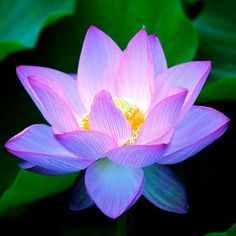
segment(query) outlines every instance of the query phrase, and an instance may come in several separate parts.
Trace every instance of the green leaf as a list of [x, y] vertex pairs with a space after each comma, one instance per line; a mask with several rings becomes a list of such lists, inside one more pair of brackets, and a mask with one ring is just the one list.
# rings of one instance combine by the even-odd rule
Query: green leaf
[[218, 233], [220, 232], [209, 233], [204, 236], [235, 236], [236, 234], [236, 224], [235, 224], [226, 232]]
[[11, 186], [6, 190], [0, 199], [0, 213], [2, 214], [9, 210], [20, 206], [25, 205], [52, 195], [60, 192], [72, 186], [77, 174], [73, 174], [62, 176], [47, 176], [29, 172], [24, 170], [20, 170], [15, 180]]
[[[197, 47], [197, 34], [191, 22], [184, 13], [180, 0], [152, 0], [148, 1], [144, 0], [116, 0], [112, 1], [102, 0], [95, 0], [90, 4], [84, 0], [80, 0], [78, 4], [78, 11], [75, 15], [64, 20], [50, 28], [45, 34], [44, 40], [37, 49], [37, 54], [41, 53], [41, 59], [40, 63], [46, 64], [64, 70], [71, 71], [76, 70], [80, 52], [85, 33], [90, 25], [95, 25], [111, 36], [118, 44], [122, 48], [124, 48], [133, 35], [144, 25], [149, 33], [156, 33], [163, 44], [166, 55], [168, 60], [168, 64], [171, 65], [190, 60], [194, 57]], [[45, 47], [47, 50], [44, 54]]]
[[[209, 83], [210, 88], [206, 90], [204, 96], [207, 100], [211, 100], [213, 88], [217, 89], [213, 99], [230, 99], [228, 98], [234, 99], [236, 98], [235, 94], [235, 90], [231, 89], [232, 85], [235, 89], [236, 83], [236, 16], [235, 12], [236, 6], [236, 0], [225, 0], [222, 7], [222, 0], [205, 0], [204, 2], [205, 4], [202, 12], [195, 22], [196, 27], [199, 33], [200, 45], [197, 58], [202, 59], [212, 60], [213, 64], [213, 69], [211, 73], [212, 78], [222, 80], [222, 81], [215, 84], [210, 85], [211, 80]], [[218, 93], [220, 87], [221, 86], [221, 93]], [[229, 77], [231, 78], [229, 81]]]
[[60, 0], [39, 0], [17, 0], [13, 1], [5, 0], [1, 0], [0, 14], [2, 21], [0, 25], [0, 61], [9, 55], [17, 51], [25, 49], [30, 49], [34, 47], [36, 43], [42, 28], [60, 19], [61, 18], [72, 14], [74, 9], [75, 3], [76, 0], [66, 0], [68, 1]]

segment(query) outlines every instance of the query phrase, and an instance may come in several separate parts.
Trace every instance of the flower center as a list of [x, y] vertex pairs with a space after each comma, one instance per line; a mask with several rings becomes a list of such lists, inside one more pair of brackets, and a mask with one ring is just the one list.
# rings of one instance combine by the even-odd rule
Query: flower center
[[[137, 137], [139, 131], [145, 119], [146, 115], [146, 113], [138, 107], [136, 105], [132, 105], [126, 101], [121, 99], [115, 99], [114, 102], [116, 106], [120, 109], [126, 118], [129, 122], [133, 130], [132, 133], [131, 137], [124, 143], [124, 145], [128, 145], [134, 143]], [[85, 130], [89, 130], [90, 129], [89, 120], [89, 114], [85, 114], [81, 121], [81, 128]]]

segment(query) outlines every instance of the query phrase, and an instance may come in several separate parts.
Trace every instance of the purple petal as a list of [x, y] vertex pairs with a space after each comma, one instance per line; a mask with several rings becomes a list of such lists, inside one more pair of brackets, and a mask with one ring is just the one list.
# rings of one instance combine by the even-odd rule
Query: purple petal
[[149, 167], [144, 168], [145, 178], [144, 192], [143, 195], [152, 203], [156, 206], [167, 211], [179, 213], [186, 213], [188, 210], [188, 201], [187, 197], [186, 192], [183, 185], [176, 175], [167, 167], [162, 165], [155, 164]]
[[77, 179], [73, 187], [71, 195], [70, 205], [70, 209], [76, 211], [84, 210], [85, 209], [90, 207], [95, 204], [94, 203], [91, 199], [87, 193], [87, 191], [85, 185], [85, 180], [84, 175], [82, 176], [80, 175]]
[[[35, 92], [40, 100], [41, 105], [42, 104], [43, 108], [42, 113], [50, 124], [59, 131], [62, 132], [68, 132], [80, 129], [77, 121], [75, 116], [70, 108], [62, 96], [55, 92], [49, 87], [43, 83], [44, 79], [43, 77], [30, 77], [29, 80], [32, 87]], [[55, 90], [59, 92], [60, 88], [59, 88]], [[55, 83], [55, 87], [56, 89], [56, 85]]]
[[55, 135], [55, 136], [60, 143], [65, 146], [68, 150], [72, 152], [77, 156], [84, 160], [94, 161], [98, 159], [99, 158], [104, 157], [105, 153], [117, 146], [116, 142], [106, 134], [95, 131], [89, 130], [80, 130], [82, 131], [77, 131], [75, 132]]
[[94, 101], [92, 105], [91, 110], [89, 117], [89, 122], [91, 129], [105, 133], [116, 140], [119, 145], [121, 145], [127, 141], [130, 137], [132, 133], [132, 129], [130, 124], [124, 116], [119, 108], [116, 107], [113, 101], [111, 96], [108, 92], [104, 91], [101, 91], [95, 96]]
[[189, 112], [185, 116], [176, 127], [173, 138], [165, 154], [162, 158], [158, 160], [158, 163], [171, 164], [177, 163], [182, 161], [194, 155], [213, 142], [223, 134], [227, 128], [229, 123], [229, 119], [221, 113], [211, 108], [199, 106], [193, 106]]
[[196, 99], [202, 88], [210, 71], [211, 67], [211, 63], [208, 61], [193, 61], [195, 62], [190, 62], [177, 65], [165, 71], [158, 76], [155, 81], [155, 90], [152, 103], [151, 108], [166, 97], [168, 93], [172, 88], [179, 87], [184, 88], [188, 90], [188, 94], [187, 96], [181, 112], [182, 116], [189, 110]]
[[91, 165], [87, 170], [85, 176], [85, 183], [88, 193], [97, 206], [100, 208], [103, 213], [112, 218], [116, 218], [126, 211], [143, 189], [142, 190], [143, 182], [143, 169], [123, 167], [112, 162], [107, 159], [101, 159]]
[[20, 133], [11, 138], [5, 145], [5, 146], [9, 152], [18, 157], [37, 166], [58, 172], [67, 173], [74, 172], [87, 167], [90, 163], [81, 160], [73, 154], [65, 149], [54, 137], [51, 127], [45, 125], [41, 125], [33, 125], [24, 130]]
[[153, 34], [148, 36], [149, 46], [150, 53], [152, 60], [152, 62], [154, 66], [154, 70], [155, 74], [154, 75], [155, 77], [159, 74], [163, 72], [164, 70], [168, 69], [166, 59], [160, 42], [156, 36], [156, 35]]
[[112, 160], [113, 161], [119, 164], [130, 167], [136, 167], [136, 168], [140, 167], [144, 167], [152, 164], [156, 162], [163, 154], [167, 147], [165, 144], [161, 144], [157, 145], [133, 145], [123, 146], [116, 148], [115, 148], [108, 152], [105, 156]]
[[146, 31], [142, 28], [130, 41], [124, 53], [118, 75], [117, 83], [118, 89], [118, 97], [127, 101], [132, 104], [136, 105], [140, 107], [144, 110], [147, 110], [151, 102], [152, 91], [154, 80], [154, 69], [148, 52], [148, 39]]
[[66, 100], [72, 109], [78, 116], [82, 117], [86, 112], [86, 111], [80, 99], [77, 89], [77, 85], [76, 80], [73, 79], [72, 76], [56, 70], [48, 68], [35, 66], [18, 66], [16, 70], [18, 76], [22, 84], [33, 100], [38, 107], [42, 112], [43, 108], [43, 107], [40, 101], [40, 100], [32, 88], [29, 82], [28, 78], [31, 76], [37, 76], [49, 78], [43, 82], [55, 92], [58, 92], [54, 90], [54, 84], [60, 84], [56, 87], [62, 86], [61, 87], [64, 91]]
[[171, 129], [173, 128], [177, 121], [183, 104], [185, 100], [187, 93], [187, 91], [183, 89], [175, 89], [174, 93], [170, 96], [161, 101], [161, 102], [154, 107], [148, 115], [141, 128], [138, 136], [136, 142], [136, 144], [145, 144], [158, 139], [161, 137]]
[[79, 92], [82, 99], [85, 107], [90, 107], [94, 97], [97, 92], [104, 89], [110, 92], [114, 96], [116, 95], [115, 80], [120, 62], [122, 54], [121, 50], [111, 38], [100, 30], [93, 26], [91, 26], [88, 30], [84, 41], [79, 63], [78, 70], [78, 78], [77, 80]]

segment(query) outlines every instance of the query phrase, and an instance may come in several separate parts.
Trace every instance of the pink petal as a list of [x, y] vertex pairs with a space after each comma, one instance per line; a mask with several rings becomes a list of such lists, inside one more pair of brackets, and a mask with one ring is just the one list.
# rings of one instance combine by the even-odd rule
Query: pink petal
[[42, 105], [38, 97], [35, 93], [30, 84], [28, 78], [31, 76], [38, 76], [47, 78], [47, 81], [45, 78], [44, 82], [46, 85], [56, 92], [54, 88], [54, 83], [58, 84], [57, 87], [58, 89], [59, 85], [64, 92], [64, 96], [65, 94], [64, 100], [66, 100], [72, 109], [74, 113], [78, 114], [78, 116], [83, 116], [86, 112], [85, 108], [84, 107], [81, 102], [77, 89], [77, 85], [76, 80], [74, 80], [71, 76], [59, 71], [52, 69], [43, 67], [33, 66], [18, 66], [16, 70], [18, 76], [22, 84], [40, 110], [43, 110]]
[[77, 131], [75, 132], [55, 135], [58, 141], [67, 148], [67, 149], [81, 158], [85, 160], [94, 161], [102, 157], [104, 157], [106, 152], [117, 146], [115, 141], [107, 135], [106, 134], [91, 130], [80, 130], [82, 131]]
[[133, 202], [143, 189], [143, 170], [141, 169], [124, 167], [111, 162], [107, 159], [101, 159], [96, 162], [89, 167], [86, 172], [85, 177], [85, 183], [88, 193], [97, 206], [98, 206], [103, 213], [112, 218], [116, 218], [126, 211]]
[[191, 107], [196, 99], [202, 88], [210, 71], [211, 65], [210, 61], [196, 61], [194, 62], [190, 62], [177, 65], [169, 69], [158, 75], [155, 81], [155, 90], [152, 103], [150, 109], [166, 97], [168, 93], [172, 88], [176, 87], [180, 87], [185, 88], [189, 91], [182, 109], [181, 114], [182, 118]]
[[153, 34], [148, 36], [149, 46], [150, 54], [151, 56], [155, 74], [154, 75], [155, 77], [159, 74], [163, 72], [164, 70], [168, 69], [166, 59], [160, 42], [156, 35]]
[[166, 98], [156, 105], [151, 111], [148, 115], [142, 126], [136, 141], [136, 144], [145, 144], [158, 139], [166, 133], [171, 129], [173, 128], [177, 121], [183, 104], [187, 95], [187, 91], [184, 89], [175, 89], [175, 90], [172, 95]]
[[148, 43], [148, 38], [145, 30], [141, 29], [131, 40], [128, 45], [125, 51], [122, 59], [117, 81], [118, 91], [118, 97], [122, 99], [126, 100], [130, 103], [138, 106], [147, 111], [149, 104], [150, 106], [151, 99], [154, 80], [154, 70], [151, 59], [149, 54]]
[[107, 35], [100, 30], [93, 26], [91, 26], [88, 30], [84, 41], [79, 63], [78, 70], [78, 79], [77, 81], [78, 85], [79, 93], [83, 101], [84, 107], [90, 107], [94, 97], [97, 92], [104, 89], [110, 92], [114, 96], [116, 95], [115, 80], [120, 62], [121, 57], [122, 53], [120, 49], [112, 39]]
[[127, 120], [122, 113], [120, 109], [116, 107], [114, 103], [110, 94], [106, 91], [101, 91], [95, 96], [94, 101], [92, 105], [91, 110], [89, 117], [89, 120], [90, 128], [97, 131], [102, 132], [108, 135], [116, 140], [119, 145], [121, 145], [127, 141], [130, 137], [132, 133], [132, 129], [131, 126]]
[[193, 106], [191, 109], [176, 127], [174, 135], [172, 140], [165, 154], [162, 158], [158, 160], [158, 163], [167, 164], [172, 164], [180, 162], [194, 155], [213, 142], [223, 134], [227, 128], [229, 123], [229, 119], [221, 113], [211, 108], [199, 106]]

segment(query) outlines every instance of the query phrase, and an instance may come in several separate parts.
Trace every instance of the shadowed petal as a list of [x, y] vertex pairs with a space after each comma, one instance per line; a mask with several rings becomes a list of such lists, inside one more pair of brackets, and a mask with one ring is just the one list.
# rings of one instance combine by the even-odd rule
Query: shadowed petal
[[89, 130], [83, 130], [74, 132], [70, 133], [60, 134], [55, 135], [55, 136], [60, 143], [65, 146], [68, 150], [72, 152], [76, 155], [85, 160], [94, 161], [98, 159], [99, 158], [104, 157], [106, 152], [117, 146], [116, 142], [110, 137], [107, 135], [103, 133], [95, 131]]
[[193, 106], [190, 110], [176, 127], [173, 138], [165, 154], [162, 158], [158, 160], [158, 163], [171, 164], [177, 163], [182, 161], [194, 155], [213, 142], [223, 134], [227, 128], [229, 123], [229, 119], [221, 113], [211, 108], [200, 106]]
[[122, 53], [120, 49], [112, 39], [107, 35], [97, 28], [92, 25], [88, 30], [84, 41], [79, 63], [78, 70], [78, 77], [77, 81], [78, 85], [78, 89], [81, 97], [83, 99], [83, 103], [85, 107], [90, 107], [94, 97], [97, 92], [104, 89], [110, 92], [114, 96], [116, 95], [115, 80], [120, 62], [121, 57]]
[[188, 210], [188, 201], [187, 197], [186, 192], [183, 185], [176, 175], [167, 167], [162, 165], [155, 164], [149, 167], [144, 168], [145, 178], [144, 191], [143, 195], [151, 202], [156, 206], [167, 211], [179, 213], [186, 213]]
[[142, 193], [143, 179], [143, 169], [123, 167], [112, 162], [107, 159], [101, 159], [96, 162], [89, 167], [86, 172], [85, 177], [85, 183], [88, 193], [97, 206], [101, 209], [102, 212], [113, 219], [119, 216], [126, 211], [139, 194], [140, 196], [140, 190]]
[[74, 172], [87, 167], [90, 163], [81, 160], [73, 154], [65, 149], [54, 137], [51, 127], [44, 125], [32, 125], [18, 134], [11, 138], [5, 145], [5, 146], [9, 152], [34, 165], [57, 172], [66, 173]]
[[94, 101], [92, 105], [91, 110], [89, 117], [89, 122], [91, 129], [105, 133], [117, 141], [117, 143], [121, 145], [122, 144], [126, 142], [130, 137], [132, 133], [132, 129], [130, 124], [124, 116], [119, 108], [116, 107], [114, 103], [110, 94], [106, 91], [101, 91], [95, 96]]

